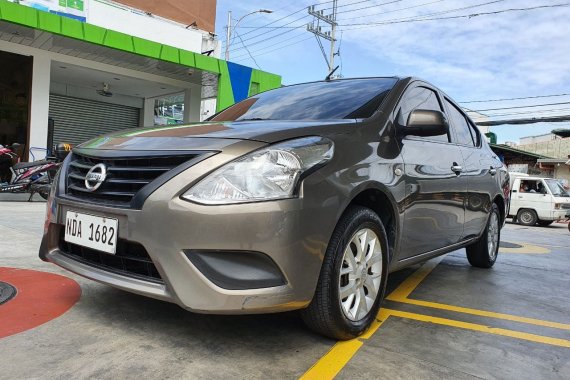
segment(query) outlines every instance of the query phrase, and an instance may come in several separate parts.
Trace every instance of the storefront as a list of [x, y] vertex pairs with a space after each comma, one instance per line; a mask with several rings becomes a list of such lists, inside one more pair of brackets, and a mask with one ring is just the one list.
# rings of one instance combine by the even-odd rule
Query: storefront
[[25, 152], [31, 151], [34, 159], [43, 158], [48, 147], [48, 119], [54, 122], [54, 142], [80, 143], [98, 135], [126, 128], [198, 121], [256, 92], [263, 91], [280, 86], [282, 80], [279, 76], [221, 60], [201, 53], [204, 32], [196, 35], [196, 42], [187, 46], [197, 51], [188, 50], [91, 24], [83, 19], [37, 9], [4, 0], [0, 0], [0, 144], [19, 143], [25, 145]]

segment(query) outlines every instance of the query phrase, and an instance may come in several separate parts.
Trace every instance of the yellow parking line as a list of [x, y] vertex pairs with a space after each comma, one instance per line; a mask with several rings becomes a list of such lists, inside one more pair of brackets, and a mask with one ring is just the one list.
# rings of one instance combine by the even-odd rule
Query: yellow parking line
[[299, 378], [303, 380], [318, 379], [320, 380], [325, 379], [330, 379], [334, 378], [353, 356], [363, 344], [360, 340], [354, 338], [353, 340], [338, 342], [318, 361], [303, 375]]
[[539, 246], [529, 244], [525, 243], [520, 243], [521, 247], [515, 248], [509, 248], [501, 247], [499, 250], [500, 253], [507, 253], [528, 254], [546, 254], [551, 252], [549, 249]]
[[561, 323], [542, 320], [501, 313], [492, 312], [481, 310], [462, 307], [426, 301], [410, 299], [406, 299], [404, 300], [398, 300], [398, 302], [439, 309], [480, 316], [506, 320], [523, 323], [547, 327], [565, 330], [570, 330], [570, 325]]
[[565, 330], [570, 330], [570, 324], [567, 324], [525, 317], [476, 309], [457, 306], [428, 301], [418, 300], [407, 298], [415, 289], [443, 259], [444, 255], [427, 262], [409, 277], [394, 291], [386, 297], [387, 300], [427, 307], [486, 317], [494, 318], [529, 324]]
[[381, 309], [377, 318], [366, 332], [358, 338], [347, 341], [339, 341], [301, 377], [302, 380], [321, 379], [331, 379], [336, 376], [360, 348], [363, 344], [362, 340], [370, 338], [386, 320], [390, 314], [385, 309]]
[[570, 348], [570, 340], [555, 338], [505, 329], [499, 328], [495, 328], [483, 325], [465, 322], [413, 313], [394, 310], [388, 310], [390, 316], [394, 316], [404, 318], [417, 320], [425, 322], [471, 330], [498, 335], [510, 337], [540, 343], [563, 347]]
[[390, 293], [386, 298], [388, 300], [402, 302], [402, 300], [406, 300], [408, 297], [415, 289], [443, 259], [446, 256], [440, 256], [431, 260], [430, 260], [425, 263], [415, 272], [399, 285], [397, 289]]

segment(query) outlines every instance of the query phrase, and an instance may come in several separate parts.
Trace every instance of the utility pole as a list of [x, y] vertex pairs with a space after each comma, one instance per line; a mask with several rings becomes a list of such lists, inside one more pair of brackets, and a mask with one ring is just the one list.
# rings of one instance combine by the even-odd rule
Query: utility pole
[[228, 11], [228, 20], [226, 28], [226, 36], [225, 55], [225, 60], [229, 62], [229, 51], [231, 35], [231, 22], [232, 20], [231, 15], [231, 11]]
[[[338, 0], [333, 0], [332, 10], [332, 14], [325, 14], [323, 10], [315, 10], [315, 5], [308, 6], [308, 13], [314, 17], [314, 21], [307, 25], [307, 31], [314, 34], [321, 49], [321, 51], [328, 67], [328, 75], [335, 69], [334, 62], [335, 55], [336, 29], [338, 25], [336, 21], [337, 13], [337, 6]], [[320, 38], [330, 41], [330, 51], [328, 59]], [[324, 31], [320, 23], [322, 22], [326, 24]], [[314, 24], [316, 19], [316, 25]]]

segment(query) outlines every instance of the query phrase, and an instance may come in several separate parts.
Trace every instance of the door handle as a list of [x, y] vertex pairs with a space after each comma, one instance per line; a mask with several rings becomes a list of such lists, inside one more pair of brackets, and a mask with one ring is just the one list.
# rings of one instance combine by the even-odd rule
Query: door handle
[[496, 175], [497, 171], [496, 169], [491, 166], [489, 172], [491, 175], [492, 176]]
[[456, 173], [455, 174], [459, 175], [462, 171], [462, 166], [461, 166], [454, 162], [452, 166], [451, 165], [451, 170]]

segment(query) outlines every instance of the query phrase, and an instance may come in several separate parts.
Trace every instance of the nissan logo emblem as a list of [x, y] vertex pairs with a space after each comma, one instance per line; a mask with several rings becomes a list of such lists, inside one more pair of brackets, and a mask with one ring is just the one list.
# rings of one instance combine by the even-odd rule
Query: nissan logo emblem
[[107, 175], [107, 169], [105, 164], [101, 163], [92, 167], [87, 173], [85, 177], [85, 185], [86, 189], [93, 192], [99, 188], [105, 180]]

